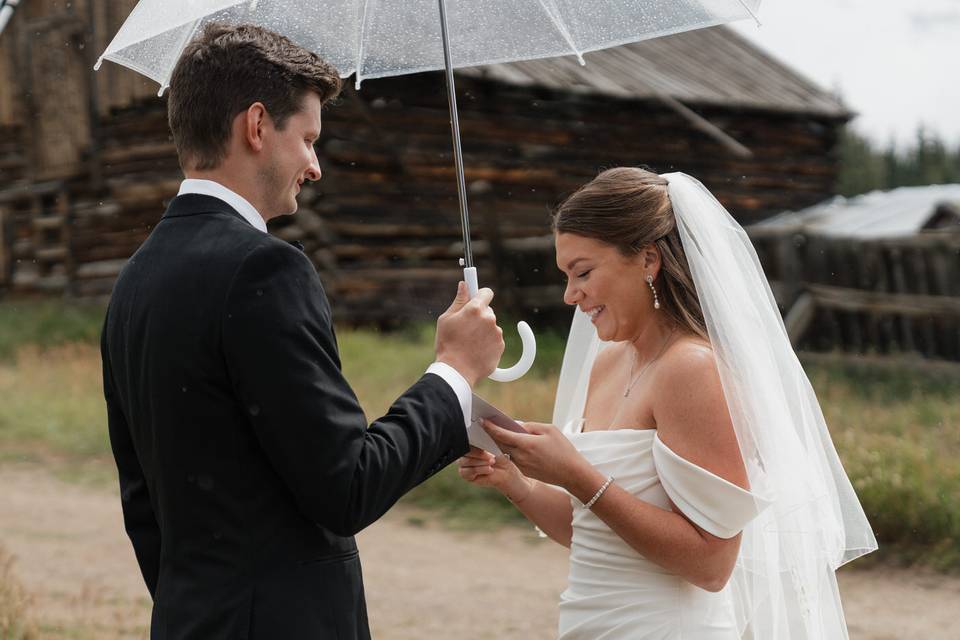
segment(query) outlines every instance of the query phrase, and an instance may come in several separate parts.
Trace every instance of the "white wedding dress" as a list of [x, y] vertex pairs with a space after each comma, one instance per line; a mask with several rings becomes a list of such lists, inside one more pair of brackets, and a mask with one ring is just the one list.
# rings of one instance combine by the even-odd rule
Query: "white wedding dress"
[[[571, 546], [569, 584], [560, 601], [559, 636], [561, 640], [655, 640], [739, 640], [730, 590], [712, 593], [697, 587], [640, 555], [580, 502], [573, 497], [573, 534]], [[669, 510], [671, 499], [686, 517], [705, 530], [722, 537], [732, 537], [755, 516], [764, 503], [749, 492], [681, 458], [660, 441], [655, 429], [619, 429], [571, 433], [570, 439], [583, 456], [604, 474], [615, 477], [618, 485], [645, 502]]]

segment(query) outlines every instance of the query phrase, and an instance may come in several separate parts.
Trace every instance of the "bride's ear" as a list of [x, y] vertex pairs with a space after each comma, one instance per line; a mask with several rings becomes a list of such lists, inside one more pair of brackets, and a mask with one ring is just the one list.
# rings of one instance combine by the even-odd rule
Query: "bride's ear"
[[646, 273], [652, 274], [655, 279], [658, 276], [661, 268], [661, 254], [659, 248], [654, 244], [649, 244], [642, 248], [637, 256], [638, 261], [642, 266]]

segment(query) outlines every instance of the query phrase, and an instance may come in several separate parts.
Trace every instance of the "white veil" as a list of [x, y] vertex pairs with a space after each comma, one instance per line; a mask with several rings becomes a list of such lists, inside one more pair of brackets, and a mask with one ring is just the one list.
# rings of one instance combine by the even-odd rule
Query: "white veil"
[[[747, 638], [789, 640], [847, 637], [835, 574], [837, 567], [878, 547], [861, 506], [836, 453], [816, 396], [793, 350], [772, 293], [754, 249], [744, 230], [698, 180], [681, 173], [664, 174], [678, 229], [699, 298], [727, 402], [753, 492], [772, 502], [743, 531], [740, 556], [729, 584], [741, 633]], [[588, 316], [576, 310], [560, 375], [553, 422], [567, 431], [577, 428], [583, 412], [590, 369], [602, 345]]]

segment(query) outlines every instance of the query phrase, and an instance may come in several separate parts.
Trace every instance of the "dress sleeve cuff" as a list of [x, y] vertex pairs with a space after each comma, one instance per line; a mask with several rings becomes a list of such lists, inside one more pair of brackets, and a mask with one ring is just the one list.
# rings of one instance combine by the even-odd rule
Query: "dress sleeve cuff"
[[447, 382], [457, 396], [463, 413], [465, 429], [469, 427], [471, 421], [472, 409], [472, 393], [470, 385], [462, 375], [453, 367], [444, 363], [438, 362], [434, 362], [428, 368], [426, 373], [431, 373], [437, 375]]

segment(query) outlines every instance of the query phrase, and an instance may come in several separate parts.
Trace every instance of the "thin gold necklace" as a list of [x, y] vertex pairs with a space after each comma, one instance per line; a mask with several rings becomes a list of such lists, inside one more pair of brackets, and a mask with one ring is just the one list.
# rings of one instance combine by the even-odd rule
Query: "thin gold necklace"
[[632, 379], [629, 383], [624, 392], [623, 397], [628, 397], [633, 387], [651, 365], [663, 354], [673, 335], [676, 329], [675, 325], [671, 330], [660, 349], [654, 358], [647, 362], [635, 377], [633, 374], [637, 358], [637, 350], [633, 348], [633, 356], [631, 364], [630, 377]]

